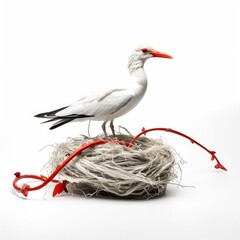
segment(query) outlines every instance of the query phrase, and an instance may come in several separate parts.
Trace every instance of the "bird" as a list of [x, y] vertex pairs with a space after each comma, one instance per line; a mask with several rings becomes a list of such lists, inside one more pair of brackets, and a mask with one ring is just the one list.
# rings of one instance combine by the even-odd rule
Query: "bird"
[[116, 136], [113, 121], [115, 119], [124, 115], [133, 109], [142, 99], [146, 91], [148, 83], [146, 74], [144, 69], [144, 65], [147, 59], [154, 58], [165, 58], [172, 59], [172, 56], [162, 52], [160, 52], [148, 45], [144, 44], [134, 49], [129, 58], [128, 67], [130, 78], [125, 87], [112, 88], [102, 91], [91, 92], [91, 93], [84, 95], [72, 104], [55, 110], [38, 114], [33, 117], [49, 119], [41, 123], [55, 122], [49, 129], [52, 130], [57, 128], [65, 124], [75, 121], [87, 121], [85, 120], [103, 121], [102, 128], [105, 137], [107, 138], [106, 124], [110, 121], [110, 126], [113, 136]]

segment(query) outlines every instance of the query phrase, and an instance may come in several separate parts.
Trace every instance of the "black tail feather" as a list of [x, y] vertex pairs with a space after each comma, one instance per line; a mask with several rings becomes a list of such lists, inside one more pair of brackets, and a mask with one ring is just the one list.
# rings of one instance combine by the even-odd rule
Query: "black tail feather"
[[63, 119], [59, 121], [52, 125], [49, 129], [52, 130], [61, 126], [74, 120], [74, 118], [66, 118], [68, 119]]
[[58, 118], [52, 118], [46, 121], [40, 123], [42, 124], [54, 121], [61, 120]]
[[34, 116], [34, 117], [43, 118], [54, 117], [56, 113], [62, 110], [67, 108], [68, 106], [64, 107], [63, 107], [59, 109], [58, 109], [48, 112], [41, 113]]

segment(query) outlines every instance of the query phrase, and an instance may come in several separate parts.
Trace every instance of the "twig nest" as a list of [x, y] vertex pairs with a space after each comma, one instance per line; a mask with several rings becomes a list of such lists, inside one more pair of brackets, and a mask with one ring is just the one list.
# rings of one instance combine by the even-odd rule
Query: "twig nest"
[[[132, 147], [129, 147], [114, 143], [109, 143], [103, 144], [87, 149], [81, 154], [77, 156], [59, 172], [58, 177], [62, 180], [68, 180], [68, 190], [81, 195], [90, 196], [97, 196], [112, 197], [134, 199], [148, 199], [162, 195], [165, 193], [167, 185], [175, 176], [173, 167], [175, 163], [175, 155], [171, 147], [167, 145], [160, 139], [150, 139], [146, 137], [140, 137], [134, 143]], [[82, 145], [99, 139], [101, 137], [91, 138], [83, 136], [75, 138], [71, 138], [64, 142], [56, 145], [46, 166], [52, 172], [65, 158]], [[133, 137], [126, 135], [118, 135], [117, 140], [130, 142]]]

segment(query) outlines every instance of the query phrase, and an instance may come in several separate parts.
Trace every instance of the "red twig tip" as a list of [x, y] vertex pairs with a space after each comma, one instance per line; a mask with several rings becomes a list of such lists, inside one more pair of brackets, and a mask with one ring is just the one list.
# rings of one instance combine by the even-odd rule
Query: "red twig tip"
[[55, 188], [54, 188], [52, 196], [54, 197], [59, 194], [61, 194], [64, 190], [64, 192], [68, 192], [67, 188], [66, 187], [67, 181], [62, 181], [64, 182], [61, 182], [55, 185]]

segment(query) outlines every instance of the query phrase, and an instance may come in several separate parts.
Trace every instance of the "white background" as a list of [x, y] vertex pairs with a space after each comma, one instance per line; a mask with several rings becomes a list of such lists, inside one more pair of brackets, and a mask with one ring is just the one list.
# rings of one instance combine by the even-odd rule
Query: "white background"
[[[0, 218], [0, 239], [105, 239], [232, 239], [239, 239], [240, 233], [239, 223], [240, 179], [239, 145], [240, 139], [240, 92], [239, 75], [236, 68], [240, 58], [237, 54], [239, 38], [237, 25], [239, 12], [234, 0], [182, 0], [156, 1], [152, 0], [124, 1], [97, 0], [83, 1], [24, 0], [18, 1], [9, 0], [1, 2], [1, 56], [1, 113]], [[133, 134], [137, 134], [142, 128], [161, 127], [170, 127], [188, 134], [216, 152], [223, 165], [228, 168], [228, 172], [215, 170], [208, 154], [185, 140], [167, 133], [157, 133], [157, 137], [161, 136], [178, 151], [187, 163], [182, 166], [183, 176], [182, 184], [194, 186], [197, 188], [178, 188], [170, 185], [165, 197], [147, 201], [130, 201], [95, 199], [67, 196], [44, 200], [42, 195], [34, 199], [30, 195], [27, 201], [15, 195], [12, 189], [13, 173], [17, 171], [24, 173], [38, 174], [47, 160], [49, 148], [39, 152], [42, 147], [76, 136], [87, 133], [87, 123], [69, 124], [53, 131], [48, 130], [49, 125], [40, 125], [40, 120], [32, 117], [35, 114], [64, 106], [78, 99], [85, 91], [128, 80], [127, 60], [133, 48], [143, 43], [147, 43], [159, 50], [172, 55], [175, 59], [151, 59], [144, 65], [149, 81], [148, 90], [142, 102], [130, 113], [116, 120], [115, 124], [127, 127]], [[91, 124], [91, 135], [101, 134], [100, 123], [96, 122]]]

